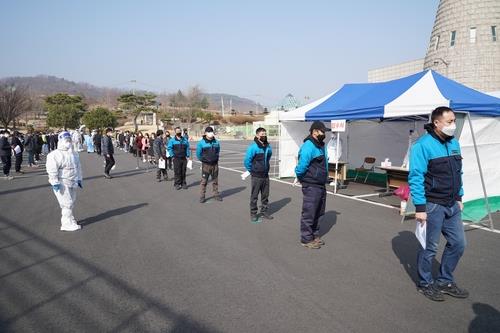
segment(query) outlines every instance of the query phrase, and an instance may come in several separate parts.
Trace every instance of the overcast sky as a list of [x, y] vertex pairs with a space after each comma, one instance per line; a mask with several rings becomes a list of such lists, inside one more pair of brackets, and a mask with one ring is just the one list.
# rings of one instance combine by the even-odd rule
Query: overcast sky
[[130, 80], [138, 80], [137, 88], [168, 92], [198, 84], [207, 92], [223, 92], [251, 98], [269, 105], [276, 103], [287, 93], [291, 93], [301, 100], [305, 97], [318, 98], [348, 82], [366, 82], [368, 70], [424, 57], [439, 0], [411, 1], [402, 0], [314, 1], [274, 1], [270, 0], [238, 1], [177, 1], [73, 0], [51, 1], [0, 0], [0, 77], [46, 74], [108, 87], [127, 88]]

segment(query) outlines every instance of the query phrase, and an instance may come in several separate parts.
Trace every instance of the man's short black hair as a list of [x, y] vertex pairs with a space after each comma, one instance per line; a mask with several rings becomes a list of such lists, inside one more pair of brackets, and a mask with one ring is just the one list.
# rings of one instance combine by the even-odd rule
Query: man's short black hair
[[454, 111], [450, 108], [445, 106], [441, 106], [434, 109], [431, 114], [431, 123], [434, 124], [434, 121], [437, 120], [442, 117], [445, 112], [452, 112]]
[[181, 130], [181, 128], [180, 127], [176, 127], [174, 130], [174, 131]]
[[108, 128], [110, 127], [106, 128], [105, 133], [108, 133], [113, 131], [112, 128]]
[[156, 136], [160, 136], [163, 135], [164, 131], [163, 133], [163, 130], [157, 130], [156, 135]]
[[260, 127], [256, 129], [256, 134], [258, 134], [262, 132], [266, 132], [266, 129], [262, 127]]

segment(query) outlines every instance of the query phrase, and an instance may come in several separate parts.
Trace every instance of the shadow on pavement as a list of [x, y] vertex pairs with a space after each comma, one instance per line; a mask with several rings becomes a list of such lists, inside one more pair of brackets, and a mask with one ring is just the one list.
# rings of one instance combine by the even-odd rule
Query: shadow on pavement
[[268, 209], [269, 214], [274, 214], [281, 210], [283, 208], [292, 201], [290, 197], [287, 197], [274, 202], [270, 203]]
[[[14, 189], [3, 191], [0, 192], [0, 195], [10, 194], [19, 192], [28, 191], [41, 188], [45, 188], [49, 189], [50, 185], [47, 180], [47, 183], [40, 185], [33, 186], [29, 187], [25, 187]], [[124, 171], [110, 174], [114, 177], [112, 178], [118, 178], [140, 174], [144, 173], [144, 171], [134, 170], [126, 170], [128, 171]], [[84, 182], [84, 187], [85, 185], [85, 181], [101, 178], [104, 179], [104, 175], [95, 175], [97, 176], [86, 177], [85, 176], [83, 180]]]
[[[49, 332], [60, 331], [62, 322], [66, 331], [109, 332], [121, 332], [125, 331], [144, 332], [152, 330], [166, 332], [197, 332], [208, 333], [217, 332], [214, 328], [194, 319], [188, 314], [179, 312], [160, 300], [134, 287], [127, 282], [87, 260], [82, 258], [49, 240], [4, 217], [0, 217], [0, 222], [8, 225], [12, 228], [2, 231], [2, 238], [13, 243], [19, 235], [30, 240], [21, 246], [3, 254], [2, 259], [3, 273], [0, 277], [0, 306], [4, 311], [0, 315], [0, 331], [26, 331]], [[7, 233], [7, 230], [15, 230], [14, 234]]]
[[78, 222], [79, 225], [86, 226], [107, 219], [111, 217], [120, 215], [125, 214], [131, 211], [148, 205], [148, 203], [143, 203], [139, 204], [126, 206], [108, 211], [91, 217], [86, 218]]
[[490, 305], [483, 303], [475, 303], [471, 306], [476, 316], [471, 322], [469, 326], [468, 333], [488, 333], [499, 332], [500, 328], [500, 312], [496, 309]]
[[247, 188], [243, 186], [242, 187], [238, 187], [225, 190], [224, 190], [220, 192], [220, 196], [223, 198], [228, 197], [235, 194], [240, 192]]
[[[409, 231], [401, 231], [397, 236], [392, 239], [392, 248], [394, 253], [399, 259], [405, 270], [414, 283], [418, 285], [417, 264], [417, 255], [421, 248], [420, 244], [417, 239], [414, 233]], [[439, 269], [440, 264], [435, 258], [433, 261], [433, 275], [435, 275]]]
[[341, 214], [335, 211], [328, 211], [324, 215], [319, 222], [320, 228], [320, 237], [322, 237], [330, 232], [330, 231], [337, 221], [337, 215]]

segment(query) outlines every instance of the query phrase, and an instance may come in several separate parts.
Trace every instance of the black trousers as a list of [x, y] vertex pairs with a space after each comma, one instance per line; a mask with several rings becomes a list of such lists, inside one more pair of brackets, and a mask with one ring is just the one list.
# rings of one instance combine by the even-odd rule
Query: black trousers
[[5, 156], [1, 156], [1, 160], [3, 164], [3, 174], [6, 176], [10, 174], [11, 164], [11, 155], [7, 155]]
[[250, 211], [251, 215], [257, 215], [258, 209], [257, 205], [259, 192], [261, 196], [261, 205], [260, 209], [261, 213], [266, 212], [268, 208], [268, 203], [270, 187], [270, 182], [269, 177], [263, 178], [256, 177], [252, 176], [251, 181], [251, 190]]
[[319, 237], [319, 218], [325, 214], [326, 198], [326, 187], [313, 186], [302, 184], [303, 201], [300, 225], [301, 238], [301, 242], [306, 243], [311, 242], [314, 238]]
[[184, 158], [173, 158], [174, 172], [174, 184], [175, 186], [179, 186], [186, 185], [186, 174], [187, 164], [187, 160], [184, 156]]
[[167, 157], [166, 163], [166, 167], [171, 170], [172, 170], [172, 157]]
[[23, 160], [22, 153], [20, 153], [15, 155], [15, 170], [16, 172], [20, 172], [21, 168], [21, 165]]
[[101, 145], [99, 144], [95, 145], [93, 146], [95, 146], [95, 150], [98, 155], [101, 155]]
[[115, 160], [114, 159], [113, 154], [109, 154], [109, 158], [107, 154], [105, 157], [106, 164], [105, 167], [105, 171], [104, 171], [106, 175], [109, 175], [109, 173], [111, 169], [115, 164]]

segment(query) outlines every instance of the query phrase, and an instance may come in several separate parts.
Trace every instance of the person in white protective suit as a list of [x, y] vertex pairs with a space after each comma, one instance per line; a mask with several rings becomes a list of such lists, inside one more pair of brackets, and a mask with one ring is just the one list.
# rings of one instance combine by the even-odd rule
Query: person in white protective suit
[[80, 131], [77, 129], [73, 131], [72, 130], [71, 135], [73, 146], [73, 150], [76, 152], [78, 152], [82, 150], [82, 139]]
[[82, 188], [82, 175], [80, 162], [78, 154], [73, 149], [73, 144], [71, 134], [66, 131], [62, 131], [58, 136], [58, 145], [57, 149], [49, 153], [46, 160], [46, 169], [48, 174], [49, 182], [59, 203], [61, 210], [61, 231], [74, 231], [78, 230], [82, 227], [77, 224], [72, 211], [76, 198], [76, 186]]

